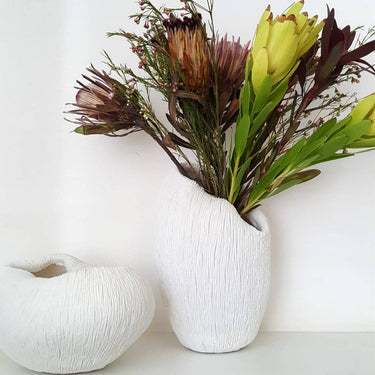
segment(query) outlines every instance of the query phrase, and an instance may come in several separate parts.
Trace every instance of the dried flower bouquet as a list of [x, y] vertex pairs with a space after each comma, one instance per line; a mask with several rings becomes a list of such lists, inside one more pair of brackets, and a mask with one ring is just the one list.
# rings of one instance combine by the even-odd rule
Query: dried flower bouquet
[[[347, 26], [341, 29], [336, 23], [334, 10], [328, 8], [327, 18], [319, 23], [317, 15], [310, 18], [306, 12], [302, 12], [303, 1], [295, 3], [281, 15], [275, 17], [268, 6], [260, 19], [253, 41], [242, 45], [239, 40], [219, 36], [215, 30], [213, 18], [213, 0], [208, 0], [204, 6], [193, 0], [181, 0], [182, 4], [179, 8], [156, 8], [151, 1], [139, 1], [140, 12], [130, 17], [145, 30], [138, 34], [121, 30], [108, 35], [124, 37], [139, 60], [138, 73], [124, 64], [115, 64], [106, 52], [108, 72], [98, 70], [92, 66], [88, 69], [90, 75], [83, 75], [84, 81], [78, 81], [75, 108], [69, 111], [78, 127], [74, 130], [81, 134], [103, 134], [109, 136], [125, 136], [136, 131], [144, 131], [152, 137], [168, 155], [181, 173], [194, 180], [210, 194], [227, 199], [243, 217], [264, 199], [317, 176], [321, 172], [313, 166], [328, 161], [354, 155], [357, 149], [372, 149], [375, 145], [375, 93], [371, 94], [358, 103], [347, 117], [339, 119], [343, 112], [358, 101], [353, 94], [340, 92], [339, 84], [343, 82], [358, 83], [363, 72], [375, 75], [375, 68], [363, 58], [375, 51], [374, 29], [361, 40], [356, 37], [356, 31]], [[168, 104], [167, 124], [156, 117], [148, 94], [153, 90], [159, 92]], [[206, 15], [207, 21], [202, 20], [202, 14]]]

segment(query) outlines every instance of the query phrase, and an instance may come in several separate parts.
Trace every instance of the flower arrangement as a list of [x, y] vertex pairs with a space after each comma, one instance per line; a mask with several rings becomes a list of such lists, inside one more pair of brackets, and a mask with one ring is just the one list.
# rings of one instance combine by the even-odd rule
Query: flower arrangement
[[[181, 0], [181, 7], [157, 9], [150, 0], [139, 1], [140, 12], [129, 17], [144, 29], [138, 34], [121, 30], [108, 35], [124, 37], [139, 60], [138, 73], [124, 64], [117, 64], [105, 53], [108, 72], [100, 71], [91, 66], [78, 84], [75, 108], [68, 112], [78, 126], [75, 131], [83, 135], [100, 134], [116, 137], [128, 135], [136, 131], [143, 131], [150, 135], [168, 155], [183, 175], [196, 181], [207, 193], [229, 200], [243, 218], [263, 200], [317, 176], [320, 172], [314, 165], [332, 160], [352, 156], [360, 149], [372, 150], [375, 146], [375, 92], [356, 104], [349, 115], [340, 120], [339, 116], [357, 102], [354, 95], [340, 92], [339, 84], [343, 82], [358, 83], [363, 72], [375, 75], [375, 68], [363, 58], [375, 51], [374, 29], [370, 30], [362, 40], [356, 37], [356, 31], [347, 26], [341, 29], [336, 22], [334, 9], [329, 9], [326, 19], [320, 22], [303, 11], [304, 1], [295, 3], [281, 15], [274, 17], [269, 5], [262, 15], [251, 43], [241, 44], [240, 39], [221, 37], [216, 33], [213, 17], [213, 0], [208, 0], [204, 6], [193, 0]], [[150, 98], [150, 91], [159, 92], [168, 104], [167, 123], [160, 120], [155, 114]], [[205, 22], [201, 14], [208, 16]]]

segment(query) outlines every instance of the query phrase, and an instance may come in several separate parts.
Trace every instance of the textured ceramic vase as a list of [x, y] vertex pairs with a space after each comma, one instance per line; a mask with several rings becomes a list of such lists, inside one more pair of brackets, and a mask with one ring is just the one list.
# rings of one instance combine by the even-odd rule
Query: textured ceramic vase
[[0, 268], [0, 350], [20, 365], [35, 371], [53, 373], [73, 373], [90, 371], [102, 368], [116, 359], [132, 344], [136, 341], [149, 325], [153, 317], [155, 305], [151, 288], [136, 272], [125, 267], [103, 267], [91, 266], [67, 255], [55, 255], [32, 261], [20, 261]]
[[249, 219], [255, 226], [250, 225], [241, 218], [234, 207], [228, 201], [210, 196], [193, 181], [184, 177], [177, 172], [172, 172], [164, 185], [159, 205], [158, 232], [158, 250], [157, 265], [163, 290], [169, 309], [171, 325], [181, 344], [188, 348], [199, 352], [216, 353], [236, 351], [250, 344], [257, 335], [267, 304], [270, 282], [270, 235], [267, 220], [259, 210], [255, 210], [250, 213]]

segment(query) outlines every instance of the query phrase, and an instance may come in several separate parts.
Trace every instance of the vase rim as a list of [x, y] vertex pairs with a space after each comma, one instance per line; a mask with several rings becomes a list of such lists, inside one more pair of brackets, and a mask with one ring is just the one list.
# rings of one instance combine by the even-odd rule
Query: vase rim
[[58, 277], [68, 273], [75, 270], [89, 266], [77, 258], [67, 254], [52, 254], [32, 259], [23, 259], [15, 261], [8, 263], [8, 267], [22, 270], [28, 272], [38, 278], [47, 278]]
[[194, 180], [180, 173], [176, 167], [170, 175], [174, 176], [176, 173], [182, 181], [186, 181], [191, 184], [191, 186], [202, 194], [208, 197], [213, 200], [215, 200], [226, 206], [230, 210], [234, 212], [242, 221], [251, 227], [255, 230], [260, 233], [268, 234], [270, 230], [268, 220], [259, 207], [257, 207], [246, 213], [246, 220], [241, 216], [233, 204], [226, 199], [221, 197], [217, 197], [213, 195], [206, 192], [203, 187]]

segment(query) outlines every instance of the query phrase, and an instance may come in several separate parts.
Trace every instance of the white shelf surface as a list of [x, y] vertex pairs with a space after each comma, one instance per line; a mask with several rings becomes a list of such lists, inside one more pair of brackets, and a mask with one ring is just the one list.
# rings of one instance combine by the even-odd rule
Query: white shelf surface
[[[244, 375], [375, 375], [375, 333], [267, 333], [259, 333], [255, 341], [246, 348], [234, 353], [222, 354], [202, 354], [193, 352], [181, 346], [173, 333], [146, 333], [119, 359], [105, 368], [94, 373], [96, 374], [121, 375]], [[22, 368], [0, 353], [0, 374], [8, 375], [35, 374], [34, 372]]]

